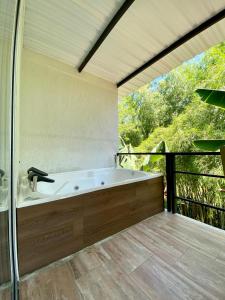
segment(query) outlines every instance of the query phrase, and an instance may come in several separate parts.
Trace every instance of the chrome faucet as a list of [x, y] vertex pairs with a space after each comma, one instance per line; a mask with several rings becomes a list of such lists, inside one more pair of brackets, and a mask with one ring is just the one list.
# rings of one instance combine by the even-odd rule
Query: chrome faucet
[[[28, 175], [29, 183], [30, 181], [30, 186], [32, 190], [32, 192], [36, 192], [37, 190], [37, 184], [38, 176], [36, 175], [37, 176], [29, 177]], [[30, 175], [32, 176], [31, 172]]]
[[4, 185], [3, 184], [3, 177], [5, 174], [5, 173], [1, 168], [0, 170], [0, 186]]
[[52, 183], [56, 181], [55, 180], [45, 177], [48, 176], [48, 173], [45, 172], [33, 167], [32, 167], [27, 170], [28, 175], [28, 179], [30, 183], [30, 186], [32, 190], [32, 192], [37, 192], [37, 182], [41, 181], [46, 182]]

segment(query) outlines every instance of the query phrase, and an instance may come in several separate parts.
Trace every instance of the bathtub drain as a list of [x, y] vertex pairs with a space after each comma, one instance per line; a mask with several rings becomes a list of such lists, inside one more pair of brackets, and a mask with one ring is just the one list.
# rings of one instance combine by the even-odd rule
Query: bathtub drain
[[79, 190], [79, 186], [75, 186], [74, 189], [75, 190]]
[[101, 183], [101, 185], [104, 185], [105, 184], [103, 180]]

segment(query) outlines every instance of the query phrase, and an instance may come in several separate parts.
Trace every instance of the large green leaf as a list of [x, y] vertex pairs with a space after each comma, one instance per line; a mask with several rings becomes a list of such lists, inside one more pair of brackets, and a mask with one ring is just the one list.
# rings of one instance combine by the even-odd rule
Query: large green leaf
[[225, 140], [196, 140], [195, 142], [194, 140], [194, 145], [199, 148], [203, 150], [210, 151], [216, 151], [220, 149], [221, 147], [221, 146], [225, 145]]
[[[151, 163], [157, 162], [158, 160], [162, 159], [162, 155], [148, 155], [150, 156], [146, 156], [142, 164], [144, 168], [146, 165], [147, 167]], [[167, 145], [166, 145], [165, 141], [161, 141], [152, 149], [151, 153], [164, 153], [168, 151]]]
[[220, 90], [204, 89], [197, 89], [196, 91], [203, 101], [209, 104], [211, 104], [222, 108], [225, 109], [225, 92], [224, 90]]
[[[122, 168], [135, 169], [138, 158], [136, 155], [123, 155], [125, 156], [120, 156], [120, 166], [124, 167]], [[133, 147], [130, 145], [126, 145], [122, 139], [121, 138], [121, 143], [120, 152], [131, 153], [135, 152], [134, 151]]]
[[[167, 147], [165, 141], [163, 141], [159, 142], [152, 150], [151, 153], [165, 153], [167, 149]], [[162, 157], [162, 155], [150, 155], [150, 161], [153, 163], [161, 159]]]

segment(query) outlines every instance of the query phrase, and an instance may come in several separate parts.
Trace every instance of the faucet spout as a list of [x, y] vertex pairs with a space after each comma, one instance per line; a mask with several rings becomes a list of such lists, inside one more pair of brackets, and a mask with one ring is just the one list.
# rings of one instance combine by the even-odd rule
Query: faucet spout
[[48, 173], [45, 172], [33, 167], [29, 168], [27, 172], [28, 172], [28, 179], [33, 192], [36, 192], [37, 190], [37, 182], [43, 181], [44, 182], [52, 183], [56, 181], [55, 180], [47, 177], [45, 176], [48, 176]]

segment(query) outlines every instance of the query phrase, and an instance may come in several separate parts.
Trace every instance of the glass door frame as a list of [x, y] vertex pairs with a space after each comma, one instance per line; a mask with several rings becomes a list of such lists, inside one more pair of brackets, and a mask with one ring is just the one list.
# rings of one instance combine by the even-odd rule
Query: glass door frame
[[13, 38], [12, 56], [11, 75], [11, 104], [10, 113], [11, 111], [10, 130], [11, 135], [10, 138], [10, 170], [11, 168], [10, 177], [10, 194], [9, 217], [9, 233], [10, 255], [11, 272], [12, 290], [12, 299], [15, 300], [19, 299], [19, 274], [18, 267], [17, 244], [17, 229], [16, 208], [17, 188], [16, 190], [17, 182], [16, 173], [15, 144], [16, 124], [15, 120], [16, 118], [16, 114], [15, 107], [17, 99], [16, 87], [17, 81], [17, 62], [18, 40], [19, 20], [21, 12], [21, 0], [15, 0], [16, 4]]

